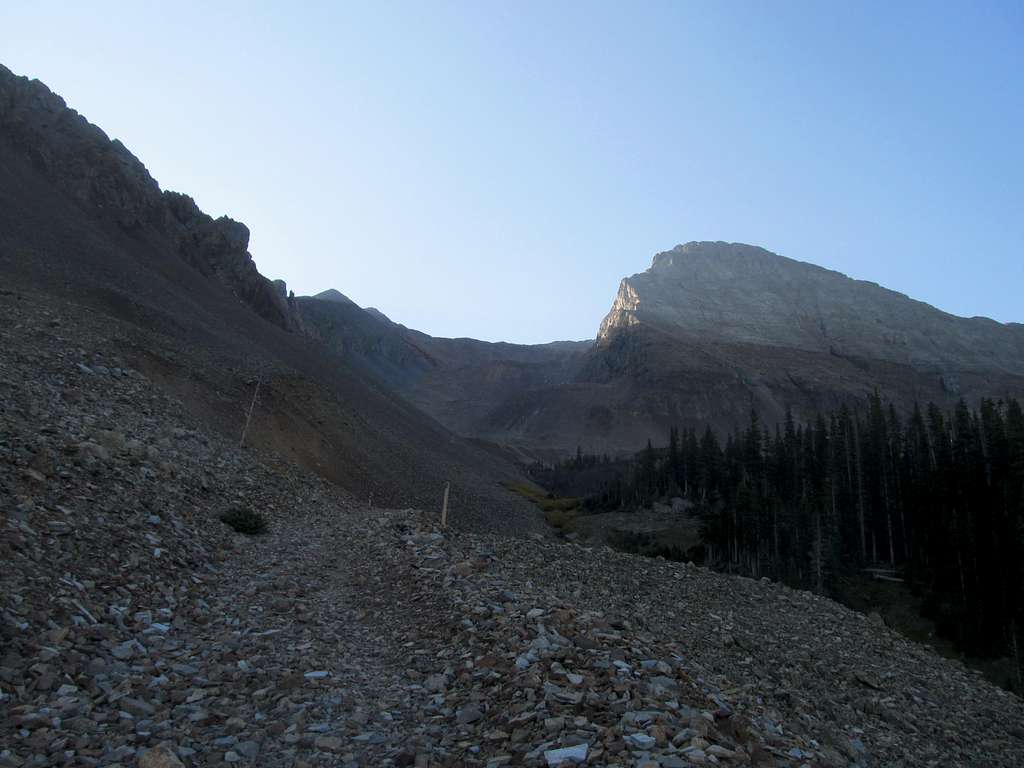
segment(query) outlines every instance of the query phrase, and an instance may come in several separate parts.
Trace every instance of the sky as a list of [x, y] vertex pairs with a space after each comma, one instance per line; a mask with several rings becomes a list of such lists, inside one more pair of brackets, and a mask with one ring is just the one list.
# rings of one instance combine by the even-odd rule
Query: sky
[[263, 3], [0, 2], [0, 64], [40, 80], [140, 158], [163, 188], [189, 193], [206, 212], [243, 221], [251, 231], [250, 250], [262, 274], [285, 279], [298, 296], [333, 288], [429, 334], [531, 343], [593, 337], [623, 277], [647, 269], [654, 254], [691, 240], [743, 241], [893, 288], [956, 314], [1024, 323], [1024, 4], [1017, 2], [838, 3], [822, 2], [477, 2]]

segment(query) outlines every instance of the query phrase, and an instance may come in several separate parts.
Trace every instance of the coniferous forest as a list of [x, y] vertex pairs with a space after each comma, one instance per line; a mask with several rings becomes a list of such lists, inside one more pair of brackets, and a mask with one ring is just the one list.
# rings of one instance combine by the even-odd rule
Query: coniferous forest
[[979, 657], [1009, 656], [1016, 663], [1018, 688], [1024, 658], [1024, 412], [1017, 401], [982, 400], [975, 411], [962, 400], [950, 413], [932, 404], [902, 417], [875, 393], [861, 406], [818, 415], [810, 424], [797, 424], [789, 413], [783, 424], [767, 429], [752, 412], [749, 425], [721, 442], [714, 432], [671, 429], [667, 448], [656, 449], [650, 444], [632, 460], [624, 463], [583, 455], [546, 470], [539, 479], [564, 483], [574, 475], [602, 476], [601, 487], [589, 491], [585, 506], [592, 511], [638, 508], [676, 495], [691, 501], [702, 522], [704, 563], [721, 570], [774, 580], [834, 597], [842, 575], [871, 571], [897, 574], [922, 596], [925, 612], [962, 653]]

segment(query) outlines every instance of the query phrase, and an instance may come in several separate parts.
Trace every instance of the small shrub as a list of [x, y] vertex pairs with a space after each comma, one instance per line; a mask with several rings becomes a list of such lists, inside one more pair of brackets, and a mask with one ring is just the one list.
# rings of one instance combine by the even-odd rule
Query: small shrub
[[257, 535], [265, 532], [268, 526], [266, 518], [259, 512], [244, 507], [236, 507], [220, 515], [220, 520], [239, 533], [250, 535]]

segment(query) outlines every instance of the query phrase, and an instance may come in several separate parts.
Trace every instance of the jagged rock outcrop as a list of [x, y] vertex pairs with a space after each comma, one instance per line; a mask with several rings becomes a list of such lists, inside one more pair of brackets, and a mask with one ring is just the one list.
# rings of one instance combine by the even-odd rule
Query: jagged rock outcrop
[[296, 326], [291, 305], [267, 278], [260, 275], [248, 251], [249, 229], [226, 216], [214, 219], [200, 210], [188, 195], [162, 190], [143, 165], [119, 140], [111, 140], [101, 129], [92, 124], [39, 81], [17, 76], [0, 64], [0, 138], [11, 150], [26, 156], [55, 185], [100, 220], [116, 223], [122, 229], [139, 237], [154, 231], [175, 241], [180, 257], [205, 275], [211, 277], [269, 321], [288, 330]]
[[597, 337], [599, 341], [605, 340], [618, 329], [623, 329], [637, 324], [636, 312], [639, 308], [639, 297], [635, 289], [628, 279], [623, 279], [620, 283], [619, 289], [609, 312], [600, 324]]

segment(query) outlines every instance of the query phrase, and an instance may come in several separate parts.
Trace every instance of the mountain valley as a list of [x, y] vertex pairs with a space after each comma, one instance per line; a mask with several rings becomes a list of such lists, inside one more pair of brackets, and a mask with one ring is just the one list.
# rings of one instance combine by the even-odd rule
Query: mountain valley
[[[44, 86], [0, 67], [0, 768], [66, 766], [443, 766], [840, 767], [1024, 765], [1024, 705], [1020, 697], [865, 614], [783, 581], [724, 574], [688, 560], [631, 554], [555, 529], [533, 502], [558, 506], [529, 466], [586, 468], [596, 483], [635, 459], [655, 465], [676, 429], [720, 437], [737, 487], [746, 488], [743, 473], [766, 428], [884, 399], [900, 415], [931, 401], [946, 409], [988, 398], [1024, 398], [1024, 325], [956, 317], [892, 291], [749, 245], [694, 241], [655, 256], [650, 269], [623, 280], [593, 340], [526, 345], [433, 337], [389, 320], [387, 307], [362, 309], [337, 288], [298, 298], [256, 269], [245, 224], [204, 214], [185, 194], [162, 190], [139, 160]], [[664, 519], [678, 514], [694, 536], [704, 535], [687, 510], [723, 502], [669, 479], [653, 511]]]
[[695, 241], [655, 256], [650, 270], [625, 279], [593, 342], [562, 342], [529, 346], [434, 338], [391, 322], [375, 310], [362, 313], [354, 303], [324, 302], [321, 296], [297, 301], [304, 326], [326, 344], [359, 361], [363, 369], [457, 433], [512, 446], [525, 455], [551, 459], [583, 451], [619, 455], [640, 450], [649, 439], [664, 446], [670, 426], [695, 427], [709, 424], [723, 433], [745, 424], [753, 408], [768, 425], [781, 423], [788, 407], [802, 421], [825, 409], [858, 402], [876, 390], [906, 410], [915, 402], [955, 403], [959, 398], [1020, 396], [1024, 391], [1024, 326], [950, 315], [893, 291], [747, 245]]

